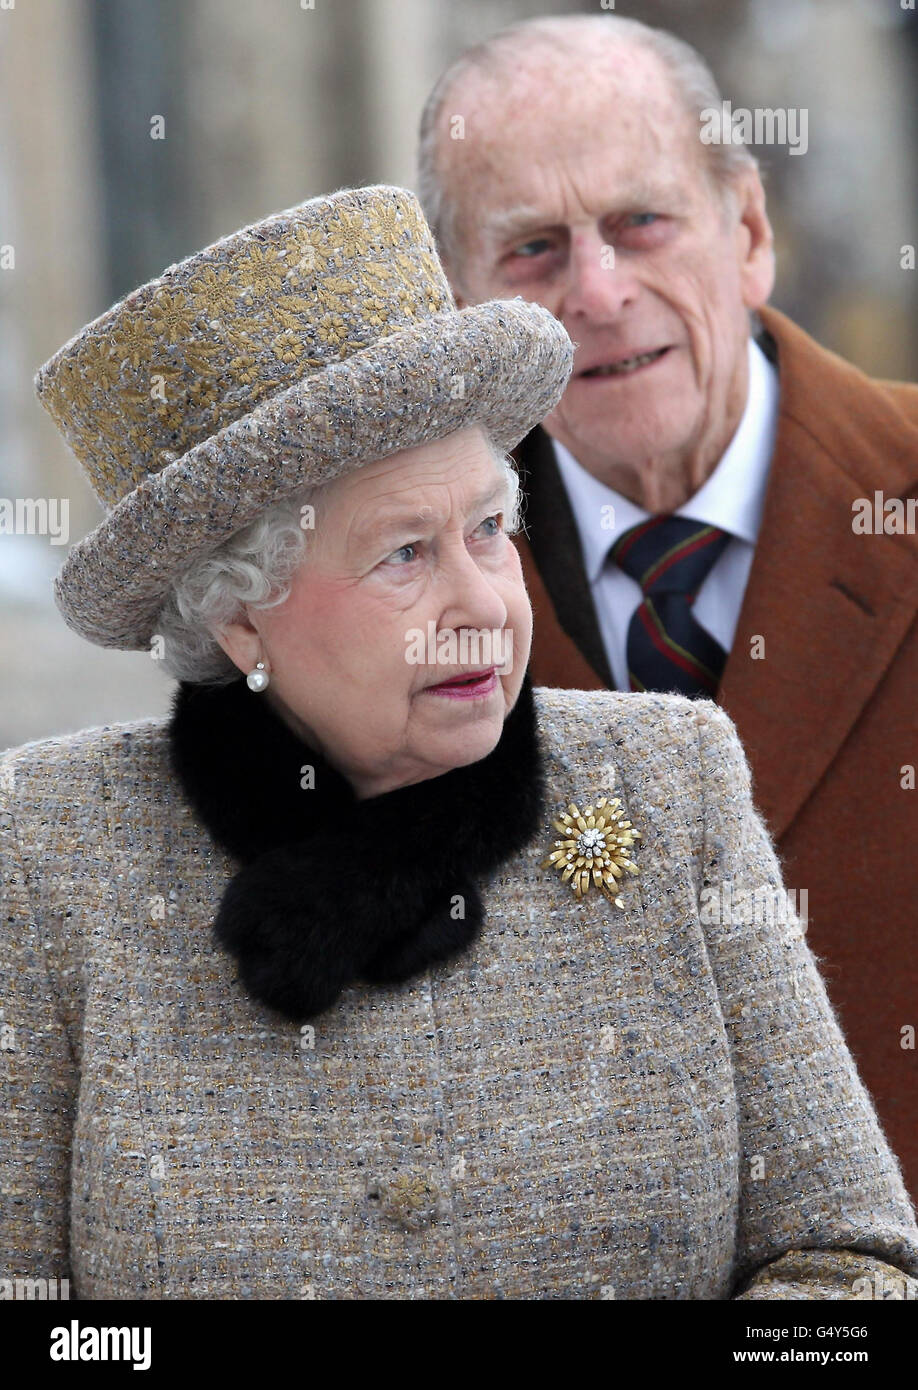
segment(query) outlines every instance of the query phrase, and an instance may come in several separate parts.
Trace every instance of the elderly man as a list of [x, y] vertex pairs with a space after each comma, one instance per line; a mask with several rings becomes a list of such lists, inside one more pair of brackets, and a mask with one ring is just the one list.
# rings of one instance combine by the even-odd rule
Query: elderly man
[[818, 345], [786, 317], [766, 306], [774, 281], [773, 240], [755, 159], [724, 130], [713, 141], [711, 115], [722, 103], [711, 73], [694, 50], [662, 31], [611, 15], [534, 21], [514, 26], [463, 55], [442, 75], [421, 122], [420, 191], [460, 304], [518, 295], [544, 303], [561, 319], [577, 346], [573, 377], [557, 409], [521, 445], [529, 539], [518, 542], [536, 615], [531, 672], [537, 685], [675, 690], [715, 698], [733, 718], [748, 752], [757, 800], [773, 834], [836, 1010], [914, 1197], [918, 1197], [918, 932], [918, 736], [918, 559], [908, 503], [918, 490], [918, 387], [874, 381]]

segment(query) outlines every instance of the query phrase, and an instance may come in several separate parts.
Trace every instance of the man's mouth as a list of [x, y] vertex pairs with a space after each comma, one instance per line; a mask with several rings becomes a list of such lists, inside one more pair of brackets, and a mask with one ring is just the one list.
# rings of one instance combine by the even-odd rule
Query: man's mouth
[[659, 349], [621, 359], [615, 362], [600, 364], [580, 372], [579, 376], [587, 378], [628, 375], [657, 361], [671, 349], [667, 346]]

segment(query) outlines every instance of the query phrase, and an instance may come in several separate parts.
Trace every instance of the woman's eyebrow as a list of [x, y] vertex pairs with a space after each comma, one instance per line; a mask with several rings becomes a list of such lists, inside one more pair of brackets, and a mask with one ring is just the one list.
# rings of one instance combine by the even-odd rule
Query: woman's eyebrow
[[[407, 509], [389, 510], [377, 515], [353, 533], [355, 541], [361, 542], [371, 538], [378, 540], [391, 533], [400, 531], [429, 522], [430, 518], [419, 511], [413, 512]], [[506, 484], [501, 480], [471, 500], [468, 505], [466, 515], [471, 515], [492, 500], [506, 496]]]

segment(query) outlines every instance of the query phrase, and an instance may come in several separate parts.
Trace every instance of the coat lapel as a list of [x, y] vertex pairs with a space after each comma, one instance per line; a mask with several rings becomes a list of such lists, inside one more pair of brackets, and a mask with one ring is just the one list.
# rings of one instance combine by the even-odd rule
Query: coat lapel
[[530, 535], [515, 537], [535, 618], [531, 667], [536, 684], [584, 689], [614, 688], [584, 564], [576, 521], [559, 471], [550, 439], [540, 427], [533, 429], [515, 453], [526, 498], [525, 519]]
[[[834, 758], [915, 619], [918, 583], [914, 536], [855, 533], [853, 502], [881, 490], [886, 497], [914, 494], [918, 475], [918, 429], [906, 419], [884, 387], [817, 345], [778, 311], [762, 310], [761, 319], [777, 345], [781, 384], [779, 427], [756, 554], [718, 699], [736, 723], [753, 767], [756, 799], [776, 838], [782, 835]], [[753, 657], [754, 638], [763, 638], [763, 656]]]
[[[761, 310], [762, 347], [779, 366], [781, 385], [778, 431], [756, 555], [717, 699], [736, 724], [753, 769], [756, 800], [776, 838], [782, 835], [828, 767], [873, 692], [915, 618], [918, 589], [915, 537], [895, 534], [862, 535], [853, 531], [853, 502], [881, 490], [886, 498], [918, 493], [918, 429], [898, 406], [895, 389], [874, 381], [816, 343], [777, 310]], [[531, 670], [535, 683], [587, 690], [613, 686], [584, 569], [577, 529], [548, 437], [538, 428], [520, 446], [530, 537], [515, 537], [535, 615]]]

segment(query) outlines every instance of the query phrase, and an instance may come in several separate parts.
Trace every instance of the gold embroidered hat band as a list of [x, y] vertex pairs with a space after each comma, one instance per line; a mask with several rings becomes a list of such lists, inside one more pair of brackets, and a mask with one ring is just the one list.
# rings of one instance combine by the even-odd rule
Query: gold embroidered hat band
[[559, 401], [572, 366], [573, 347], [562, 325], [544, 308], [517, 298], [457, 309], [419, 203], [406, 189], [374, 185], [313, 199], [246, 227], [166, 269], [160, 277], [135, 290], [72, 338], [36, 373], [35, 389], [78, 459], [107, 516], [69, 554], [54, 582], [54, 599], [69, 627], [98, 646], [147, 649], [171, 581], [274, 502], [305, 485], [323, 483], [370, 461], [480, 423], [501, 451], [509, 451]]

